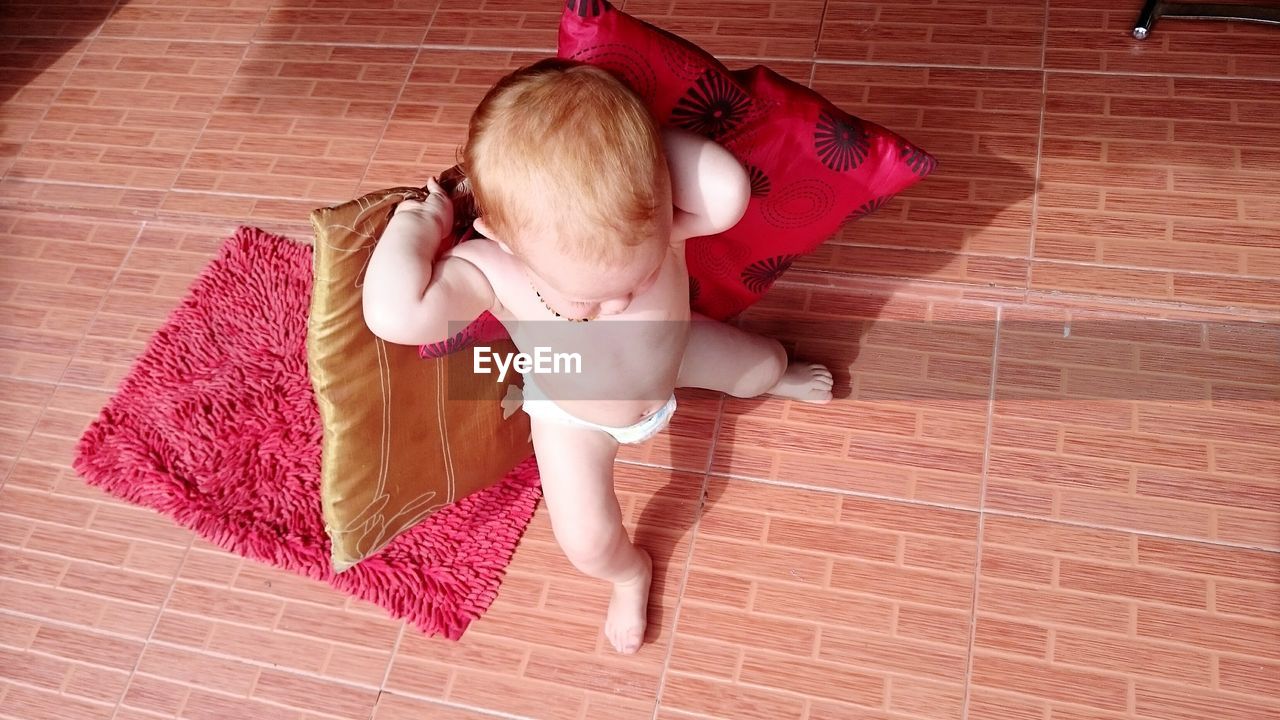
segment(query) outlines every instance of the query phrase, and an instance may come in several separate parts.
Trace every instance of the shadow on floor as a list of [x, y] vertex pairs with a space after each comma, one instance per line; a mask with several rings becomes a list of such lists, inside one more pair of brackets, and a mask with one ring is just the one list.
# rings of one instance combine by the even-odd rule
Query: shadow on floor
[[[802, 359], [826, 364], [835, 374], [835, 402], [848, 401], [852, 394], [851, 377], [865, 336], [881, 323], [880, 314], [892, 293], [859, 296], [857, 309], [846, 317], [828, 315], [820, 319], [805, 317], [786, 301], [767, 296], [733, 321], [744, 329], [781, 340], [794, 359], [798, 345], [804, 353]], [[656, 564], [671, 563], [679, 538], [692, 529], [670, 510], [688, 495], [688, 475], [673, 471], [670, 482], [650, 499], [640, 517], [635, 541], [654, 555]], [[1005, 209], [1034, 196], [1035, 180], [1019, 165], [998, 157], [986, 158], [989, 172], [1026, 192], [1008, 196], [1007, 203], [966, 207], [965, 226], [968, 233], [975, 233], [992, 224]], [[899, 277], [900, 282], [930, 278], [957, 259], [965, 234], [945, 233], [937, 246], [925, 248], [928, 252], [916, 253], [909, 272]], [[708, 460], [708, 469], [731, 467], [736, 443], [733, 420], [723, 404], [712, 455]], [[702, 441], [694, 436], [671, 434], [673, 458], [696, 452]], [[650, 608], [648, 643], [659, 639], [665, 625], [664, 609], [655, 601]], [[707, 483], [707, 495], [701, 500], [703, 513], [717, 502], [723, 484]], [[656, 574], [652, 598], [662, 598], [666, 579]], [[928, 179], [918, 185], [920, 193], [928, 195]], [[765, 400], [747, 400], [747, 409], [759, 406]], [[919, 330], [928, 331], [928, 323], [912, 323]], [[945, 159], [937, 174], [945, 177]], [[707, 427], [708, 435], [716, 429]]]

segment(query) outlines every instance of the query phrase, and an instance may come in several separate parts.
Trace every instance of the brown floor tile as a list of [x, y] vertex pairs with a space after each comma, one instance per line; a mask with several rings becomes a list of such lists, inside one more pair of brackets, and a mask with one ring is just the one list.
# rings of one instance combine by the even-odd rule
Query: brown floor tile
[[[316, 718], [331, 718], [336, 716], [326, 714], [314, 715], [285, 705], [273, 704], [238, 696], [223, 691], [212, 691], [190, 684], [184, 684], [142, 673], [133, 675], [125, 697], [115, 716], [115, 720], [154, 720], [158, 718], [208, 718], [212, 720], [220, 718], [258, 718], [274, 720], [312, 720]], [[363, 704], [358, 711], [367, 712]]]
[[[22, 454], [21, 462], [47, 463], [59, 468], [69, 465], [74, 455], [75, 444], [88, 426], [98, 416], [100, 408], [109, 400], [106, 392], [78, 388], [63, 384], [55, 389], [35, 426]], [[60, 492], [81, 494], [82, 485], [67, 476], [64, 486], [59, 488]], [[98, 491], [88, 491], [89, 497], [98, 497]]]
[[384, 615], [348, 610], [348, 597], [317, 582], [300, 578], [286, 571], [247, 561], [198, 540], [176, 571], [178, 576], [122, 705], [131, 709], [172, 714], [185, 706], [185, 716], [210, 715], [220, 708], [224, 717], [258, 717], [262, 712], [294, 718], [306, 710], [338, 717], [364, 717], [372, 708], [402, 626]]
[[[176, 182], [175, 189], [195, 196], [166, 198], [165, 210], [243, 215], [244, 205], [272, 216], [262, 200], [277, 199], [284, 219], [305, 219], [308, 208], [350, 199], [396, 102], [416, 49], [298, 44], [252, 44]], [[206, 206], [203, 193], [234, 196]]]
[[0, 183], [0, 208], [39, 212], [71, 212], [78, 215], [118, 221], [128, 221], [153, 217], [165, 198], [165, 191], [152, 189], [133, 189], [121, 186], [95, 186], [72, 183], [53, 183], [16, 178], [12, 174]]
[[1280, 457], [1271, 440], [1280, 430], [1280, 339], [1275, 325], [1234, 320], [1149, 320], [1131, 315], [1047, 308], [1006, 315], [1001, 327], [996, 396], [986, 489], [986, 508], [1119, 528], [1280, 549]]
[[76, 440], [105, 400], [104, 394], [61, 387], [55, 392], [0, 493], [0, 622], [6, 640], [0, 643], [5, 677], [20, 684], [0, 699], [0, 713], [14, 717], [108, 717], [124, 693], [172, 585], [189, 540], [153, 513], [118, 502], [85, 485], [68, 467]]
[[340, 194], [336, 190], [331, 197], [323, 199], [295, 199], [215, 194], [198, 191], [176, 190], [160, 197], [158, 214], [168, 222], [229, 223], [230, 227], [248, 225], [305, 242], [311, 242], [314, 230], [309, 224], [310, 213], [317, 208], [335, 205], [354, 197], [349, 193]]
[[140, 229], [139, 223], [100, 222], [63, 216], [4, 211], [0, 213], [0, 246], [3, 258], [0, 268], [0, 349], [0, 375], [42, 382], [59, 381]]
[[379, 696], [377, 705], [371, 720], [422, 720], [426, 718], [433, 720], [490, 720], [494, 715], [451, 706], [432, 701], [385, 692]]
[[1014, 3], [990, 1], [946, 0], [909, 4], [889, 2], [868, 3], [834, 0], [827, 5], [817, 57], [821, 60], [867, 61], [879, 63], [931, 64], [1013, 68], [1041, 68], [1046, 9], [1046, 0], [1024, 0]]
[[1106, 7], [1090, 0], [1051, 0], [1046, 45], [1046, 65], [1049, 69], [1245, 77], [1280, 79], [1280, 50], [1274, 41], [1274, 29], [1264, 25], [1231, 22], [1166, 19], [1159, 21], [1148, 39], [1139, 42], [1130, 35], [1142, 4], [1141, 0], [1133, 0]]
[[150, 223], [140, 233], [136, 244], [103, 302], [101, 312], [89, 323], [81, 346], [70, 364], [65, 377], [67, 383], [114, 391], [151, 338], [177, 306], [196, 277], [214, 257], [218, 249], [235, 228], [230, 223], [220, 228], [213, 223], [193, 223], [193, 227], [184, 228]]
[[1272, 101], [1276, 83], [1267, 81], [1086, 75], [1050, 73], [1047, 80], [1045, 135], [1031, 287], [1216, 305], [1280, 307], [1280, 217], [1273, 201], [1275, 159], [1280, 156], [1280, 135], [1273, 120], [1280, 115], [1280, 101]]
[[813, 59], [822, 20], [824, 4], [815, 0], [722, 0], [713, 3], [683, 0], [626, 0], [623, 11], [689, 40], [714, 55], [741, 58], [798, 59], [809, 60]]
[[676, 641], [661, 702], [664, 708], [716, 717], [786, 718], [813, 717], [877, 717], [930, 718], [961, 718], [978, 514], [858, 499], [805, 490], [781, 488], [713, 477], [694, 548], [689, 582], [680, 612]]
[[1120, 532], [1079, 528], [1038, 521], [988, 516], [984, 524], [972, 674], [973, 692], [970, 717], [995, 719], [1050, 716], [1077, 718], [1234, 718], [1251, 720], [1280, 717], [1276, 693], [1280, 679], [1280, 555]]
[[871, 215], [848, 225], [810, 257], [795, 266], [839, 272], [981, 283], [1025, 288], [1040, 111], [1042, 76], [1038, 72], [911, 67], [889, 68], [818, 63], [812, 87], [843, 108], [865, 119], [886, 126], [937, 156], [939, 170]]
[[563, 4], [553, 3], [532, 4], [518, 0], [460, 0], [441, 4], [434, 14], [424, 42], [432, 46], [497, 48], [536, 51], [543, 56], [554, 55], [557, 43], [558, 24]]
[[236, 44], [101, 37], [89, 42], [9, 171], [9, 179], [122, 187], [137, 190], [161, 191], [170, 189], [241, 59], [245, 48]]
[[619, 464], [615, 470], [623, 516], [637, 544], [649, 551], [656, 563], [648, 642], [635, 657], [618, 656], [608, 645], [601, 632], [609, 591], [607, 584], [583, 576], [568, 563], [554, 541], [545, 507], [540, 508], [516, 553], [497, 601], [485, 616], [471, 626], [463, 640], [456, 644], [428, 638], [407, 630], [394, 659], [386, 687], [388, 691], [469, 707], [539, 718], [578, 718], [583, 711], [586, 717], [647, 718], [652, 714], [658, 681], [671, 640], [671, 630], [702, 488], [702, 476]]
[[212, 3], [201, 0], [129, 0], [121, 4], [98, 32], [101, 37], [243, 43], [251, 40], [274, 0], [237, 0], [232, 4]]
[[7, 477], [22, 449], [28, 440], [56, 387], [53, 383], [31, 381], [0, 376], [0, 463], [0, 481]]
[[109, 703], [96, 703], [43, 691], [30, 686], [0, 680], [0, 712], [12, 717], [26, 718], [30, 717], [49, 718], [53, 720], [112, 720], [114, 705]]
[[25, 144], [29, 141], [72, 69], [76, 66], [88, 41], [70, 37], [7, 37], [0, 33], [0, 177], [5, 176]]
[[92, 36], [117, 5], [117, 0], [11, 0], [6, 2], [4, 15], [0, 15], [0, 38], [40, 38], [70, 40], [74, 41]]
[[471, 113], [491, 86], [506, 73], [541, 58], [541, 54], [525, 52], [424, 48], [418, 56], [367, 170], [360, 188], [361, 193], [397, 186], [422, 186], [428, 178], [457, 163]]
[[825, 363], [836, 375], [835, 401], [823, 406], [773, 399], [727, 399], [715, 447], [712, 467], [714, 472], [978, 508], [995, 331], [995, 310], [989, 306], [907, 296], [890, 297], [837, 289], [800, 289], [784, 294], [780, 291], [745, 315], [744, 328], [780, 339], [798, 358]]
[[417, 0], [405, 3], [371, 2], [367, 0], [273, 0], [254, 38], [255, 42], [291, 42], [337, 44], [369, 44], [383, 46], [403, 45], [416, 47], [423, 41], [437, 6], [437, 0]]

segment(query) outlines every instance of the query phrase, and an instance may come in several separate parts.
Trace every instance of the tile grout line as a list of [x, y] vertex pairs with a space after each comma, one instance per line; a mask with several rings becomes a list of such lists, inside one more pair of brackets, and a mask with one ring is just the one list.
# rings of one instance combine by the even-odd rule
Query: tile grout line
[[[382, 129], [361, 175], [353, 192], [360, 193], [385, 139], [396, 110], [405, 98], [405, 93], [414, 70], [423, 57], [424, 49], [431, 49], [425, 42], [439, 10], [441, 2], [437, 2], [433, 8], [425, 27], [420, 41], [416, 47], [416, 51], [405, 74], [400, 87], [388, 113]], [[425, 184], [425, 179], [421, 179], [421, 183]]]
[[726, 396], [722, 394], [719, 400], [719, 409], [713, 429], [712, 441], [703, 475], [698, 504], [698, 510], [692, 528], [689, 548], [687, 552], [680, 582], [676, 605], [673, 611], [669, 643], [663, 662], [655, 691], [653, 709], [650, 720], [657, 720], [677, 637], [680, 615], [691, 569], [700, 525], [706, 506], [706, 501], [716, 449], [725, 415]]
[[[1124, 313], [1139, 310], [1217, 315], [1235, 315], [1246, 314], [1247, 318], [1275, 322], [1277, 310], [1267, 306], [1211, 305], [1192, 303], [1180, 300], [1097, 294], [1063, 289], [1037, 289], [1028, 293], [1016, 287], [907, 276], [879, 275], [802, 267], [798, 271], [827, 278], [877, 285], [872, 291], [878, 294], [889, 294], [886, 286], [897, 283], [917, 283], [920, 291], [906, 290], [909, 295], [927, 295], [928, 290], [956, 289], [964, 291], [985, 291], [1025, 295], [1019, 301], [1033, 306], [1056, 302], [1100, 305], [1105, 310], [1124, 307]], [[816, 281], [783, 279], [776, 286], [788, 285], [825, 290], [848, 289], [841, 285], [823, 285]], [[961, 302], [994, 307], [1009, 300], [947, 296]], [[1231, 276], [1206, 274], [1187, 270], [1187, 274], [1210, 278]], [[1160, 315], [1147, 314], [1151, 319], [1165, 319]], [[1275, 278], [1261, 278], [1269, 281]]]
[[[100, 315], [110, 294], [115, 287], [140, 238], [147, 228], [148, 222], [142, 220], [129, 247], [116, 270], [110, 282], [100, 298], [98, 306], [93, 312], [55, 385], [54, 393], [63, 385], [63, 381], [73, 362], [81, 351], [93, 325]], [[178, 572], [189, 553], [194, 541], [193, 535], [188, 541], [181, 561], [175, 571], [165, 598], [157, 612], [150, 630], [132, 670], [129, 673], [125, 686], [126, 690], [138, 668], [146, 648], [149, 644], [175, 586]], [[125, 695], [123, 690], [112, 711], [113, 718], [122, 705]], [[48, 404], [37, 420], [37, 425], [48, 408]], [[20, 458], [26, 444], [25, 442], [17, 457]], [[49, 403], [53, 399], [52, 394]]]
[[520, 48], [474, 44], [422, 43], [419, 48], [433, 50], [464, 51], [474, 51], [512, 54], [527, 53], [550, 53], [554, 55], [557, 51], [556, 46], [544, 47], [524, 47]]
[[[1255, 280], [1273, 282], [1277, 278], [1269, 276], [1254, 275], [1242, 272], [1236, 273], [1217, 273], [1186, 269], [1178, 269], [1170, 272], [1191, 277]], [[1068, 266], [1102, 268], [1125, 270], [1152, 271], [1153, 269], [1149, 267], [1116, 263], [1093, 263], [1077, 260], [1056, 260], [1052, 263]], [[1155, 300], [1151, 302], [1171, 302], [1167, 300]], [[1141, 302], [1141, 298], [1127, 298]], [[1035, 222], [1034, 214], [1032, 226], [1034, 232]], [[1033, 214], [1036, 206], [1033, 202]], [[1126, 299], [1122, 296], [1115, 296], [1121, 299]], [[1034, 251], [1034, 239], [1032, 249]], [[1110, 296], [1098, 296], [1106, 298]]]
[[[249, 51], [255, 44], [255, 39], [261, 31], [265, 20], [279, 0], [273, 0], [265, 8], [251, 36], [241, 44], [235, 41], [226, 41], [222, 44], [230, 45], [239, 44], [242, 48], [240, 57], [235, 67], [227, 78], [223, 90], [215, 96], [221, 101], [231, 93], [233, 83], [248, 57]], [[196, 135], [194, 143], [184, 156], [182, 162], [167, 189], [161, 191], [168, 195], [179, 191], [177, 184], [190, 162], [191, 155], [198, 150], [208, 130], [210, 123], [218, 109], [219, 102], [214, 105], [205, 116], [201, 129]], [[165, 203], [162, 197], [160, 204], [161, 208]]]
[[156, 612], [155, 617], [139, 652], [133, 667], [129, 672], [124, 686], [112, 712], [113, 718], [119, 713], [128, 690], [141, 665], [142, 660], [148, 648], [152, 646], [154, 634], [162, 618], [176, 586], [179, 574], [194, 545], [196, 535], [192, 534], [183, 553], [182, 557], [175, 570], [164, 599]]
[[[145, 578], [162, 580], [166, 577], [165, 573], [152, 572], [135, 567], [129, 567], [107, 561], [78, 557], [44, 549], [35, 549], [22, 547], [24, 554], [38, 558], [60, 560], [95, 568], [111, 570], [125, 570]], [[114, 533], [107, 533], [87, 527], [76, 527], [40, 519], [33, 519], [37, 528], [47, 527], [55, 531], [73, 530], [88, 536], [98, 535], [117, 540], [127, 540], [141, 544], [172, 548], [179, 546], [166, 543], [150, 541], [144, 538], [122, 536]], [[6, 577], [6, 581], [37, 587], [45, 587], [42, 583], [32, 579], [17, 577]], [[118, 602], [135, 604], [145, 607], [145, 602], [113, 598]], [[81, 592], [92, 598], [93, 592], [62, 588], [70, 592]], [[1, 513], [5, 516], [28, 519], [23, 515]], [[85, 503], [99, 504], [101, 500], [85, 499]], [[24, 488], [23, 492], [37, 493], [42, 491]], [[12, 611], [5, 607], [4, 611]]]
[[[80, 220], [106, 224], [150, 223], [158, 227], [188, 226], [194, 223], [226, 223], [231, 227], [246, 223], [226, 219], [222, 216], [207, 215], [186, 211], [150, 211], [133, 214], [127, 213], [114, 213], [101, 207], [62, 207], [35, 202], [23, 204], [0, 205], [0, 211], [6, 212], [63, 216]], [[273, 233], [289, 236], [295, 230], [309, 236], [313, 230], [303, 221], [268, 217], [255, 220], [260, 225], [267, 224], [282, 231]], [[68, 183], [71, 187], [129, 189], [119, 186], [91, 185]], [[213, 193], [202, 193], [195, 191], [172, 191], [178, 193], [218, 195]], [[241, 197], [261, 197], [245, 195]]]
[[[819, 17], [816, 35], [814, 39], [813, 48], [810, 59], [810, 71], [807, 86], [811, 89], [816, 76], [816, 68], [821, 45], [821, 41], [824, 33], [826, 18], [829, 10], [830, 0], [824, 0], [822, 11]], [[768, 62], [767, 58], [764, 62]]]
[[503, 720], [536, 720], [529, 717], [506, 712], [443, 699], [420, 694], [410, 690], [392, 692], [393, 695], [426, 702], [435, 706], [444, 707], [463, 710], [488, 717], [499, 718]]
[[[19, 445], [9, 468], [0, 479], [0, 491], [3, 491], [12, 475], [16, 470], [24, 452], [44, 416], [60, 385], [53, 383], [48, 396], [44, 401], [36, 415], [31, 427]], [[18, 378], [24, 382], [34, 382], [44, 386], [52, 383], [38, 381], [30, 381]]]
[[1280, 546], [1272, 547], [1226, 540], [1200, 538], [1180, 534], [1121, 527], [1121, 526], [1057, 518], [1049, 518], [1013, 511], [991, 509], [983, 512], [994, 517], [1015, 518], [1038, 522], [1064, 525], [1078, 528], [1130, 534], [1135, 536], [1171, 540], [1193, 544], [1253, 551], [1280, 555]]
[[[363, 171], [354, 188], [354, 193], [358, 194], [363, 187], [385, 138], [396, 111], [404, 97], [412, 74], [423, 54], [425, 43], [440, 7], [440, 2], [435, 2], [409, 65], [379, 135]], [[388, 656], [382, 679], [379, 684], [373, 707], [370, 710], [369, 720], [374, 720], [383, 694], [388, 691], [387, 686], [394, 663], [407, 629], [407, 621], [402, 620], [397, 636]], [[376, 44], [363, 47], [379, 47], [406, 48], [415, 46], [408, 45], [382, 46]]]
[[[154, 640], [148, 639], [148, 646], [153, 642], [158, 647], [195, 652], [207, 657], [233, 662], [260, 670], [288, 674], [310, 679], [328, 682], [349, 689], [373, 691], [378, 689], [372, 685], [324, 674], [324, 672], [284, 666], [268, 660], [248, 658], [225, 651], [220, 651], [207, 648], [198, 648], [166, 640]], [[142, 671], [142, 675], [161, 677], [150, 671]], [[270, 633], [277, 632], [276, 628], [264, 629]], [[170, 679], [171, 682], [185, 682], [179, 679]], [[307, 635], [308, 638], [316, 639], [316, 635]], [[252, 699], [267, 700], [259, 696]]]
[[996, 307], [995, 332], [993, 344], [992, 361], [984, 443], [979, 493], [979, 504], [975, 545], [975, 555], [970, 606], [969, 635], [966, 654], [961, 712], [961, 720], [968, 720], [971, 690], [974, 650], [976, 642], [977, 615], [985, 517], [986, 493], [991, 451], [998, 371], [1003, 305]]
[[1033, 266], [1034, 262], [1040, 191], [1047, 110], [1047, 84], [1048, 72], [1046, 68], [1047, 56], [1047, 39], [1049, 23], [1049, 4], [1046, 0], [1044, 24], [1042, 30], [1042, 43], [1040, 63], [1041, 86], [1040, 110], [1038, 123], [1036, 156], [1033, 177], [1033, 193], [1029, 229], [1029, 238], [1026, 269], [1024, 279], [1024, 304], [1031, 291]]
[[[280, 699], [248, 695], [240, 695], [222, 688], [199, 684], [193, 680], [176, 679], [144, 670], [140, 675], [188, 690], [195, 690], [223, 698], [251, 701], [283, 710], [312, 713], [309, 717], [320, 716], [334, 720], [352, 720], [328, 711], [304, 709]], [[272, 669], [282, 673], [294, 672], [290, 670], [281, 670], [276, 666], [269, 667], [256, 664], [254, 667], [260, 670]], [[145, 712], [161, 718], [167, 717], [148, 710], [128, 706], [128, 710]], [[182, 650], [189, 650], [192, 648], [163, 642], [161, 646]], [[181, 715], [182, 710], [186, 709], [185, 700], [179, 711], [178, 719], [192, 716]], [[225, 657], [220, 659], [242, 661], [242, 658]], [[333, 678], [324, 677], [319, 679], [333, 680]]]
[[[176, 586], [177, 578], [194, 544], [195, 537], [193, 533], [189, 538], [181, 559], [176, 567], [164, 600], [157, 610], [151, 627], [126, 681], [125, 686], [112, 711], [112, 717], [118, 714], [133, 679], [137, 672], [147, 648], [151, 643], [155, 632]], [[83, 336], [72, 353], [63, 377], [70, 368], [71, 364], [78, 355], [94, 323], [101, 314], [107, 300], [118, 281], [141, 237], [148, 227], [148, 221], [142, 221], [129, 248], [116, 271], [111, 282], [104, 292], [97, 309], [86, 326]], [[63, 378], [59, 377], [59, 386]]]
[[382, 696], [387, 690], [387, 685], [394, 663], [395, 657], [398, 652], [406, 631], [407, 624], [407, 620], [401, 620], [397, 636], [390, 651], [384, 671], [383, 677], [378, 686], [377, 693], [374, 704], [370, 711], [369, 720], [373, 720]]
[[[1192, 277], [1241, 279], [1275, 281], [1275, 277], [1241, 272], [1212, 272], [1181, 268], [1172, 270], [1120, 263], [1103, 263], [1078, 260], [1054, 259], [1055, 264], [1085, 267], [1146, 271], [1151, 272], [1171, 272]], [[837, 243], [841, 247], [910, 251], [924, 254], [957, 255], [957, 251], [912, 247], [904, 245], [858, 243]], [[818, 268], [804, 268], [810, 272], [822, 272], [842, 277], [863, 277], [892, 279], [896, 276], [866, 275], [844, 272], [835, 272]], [[985, 252], [965, 252], [964, 255], [983, 258], [1019, 258], [1008, 254]], [[943, 281], [978, 288], [1001, 288], [984, 283], [971, 282]], [[1033, 234], [1039, 199], [1033, 201], [1031, 230]], [[1126, 299], [1127, 296], [1097, 295], [1093, 297]], [[1160, 303], [1177, 302], [1169, 300], [1154, 299], [1149, 302]], [[1148, 214], [1135, 214], [1142, 219], [1150, 218]], [[1020, 290], [1015, 286], [1003, 286], [1010, 290]], [[1127, 299], [1147, 302], [1141, 298], [1131, 297]], [[1123, 219], [1134, 219], [1131, 217], [1114, 214]], [[1034, 251], [1034, 234], [1032, 240], [1030, 250]], [[898, 279], [919, 279], [906, 276]], [[1027, 257], [1029, 261], [1032, 256], [1029, 251]], [[1039, 173], [1039, 161], [1035, 172]]]
[[[53, 389], [37, 416], [30, 431], [15, 454], [12, 467], [0, 482], [0, 489], [4, 488], [15, 470], [25, 451], [58, 392], [62, 386], [72, 364], [82, 349], [90, 331], [105, 305], [107, 299], [114, 287], [146, 227], [146, 221], [141, 221], [129, 245], [114, 273], [111, 280], [103, 291], [97, 305], [92, 312], [56, 380], [52, 382]], [[67, 387], [74, 387], [71, 383]]]
[[[45, 122], [57, 98], [65, 89], [72, 74], [80, 64], [86, 54], [83, 49], [76, 60], [54, 92], [53, 98], [45, 107], [43, 112], [33, 126], [32, 130], [33, 134], [38, 127]], [[79, 41], [84, 41], [86, 49], [99, 37], [102, 28], [128, 0], [115, 0], [107, 14], [99, 24], [86, 36]], [[0, 176], [0, 182], [10, 180], [13, 168], [21, 158], [24, 149], [20, 149], [13, 158], [11, 163]], [[65, 36], [38, 36], [27, 36], [36, 39], [43, 39], [66, 40]], [[79, 42], [73, 43], [72, 48]], [[61, 57], [65, 57], [65, 53]]]
[[[113, 287], [123, 265], [137, 240], [137, 233], [134, 240], [117, 270], [112, 280], [76, 344], [66, 365], [52, 384], [53, 389], [37, 415], [35, 421], [14, 456], [12, 465], [0, 480], [0, 491], [4, 488], [16, 469], [40, 422], [45, 416], [76, 354], [80, 351], [89, 329], [105, 303], [106, 293]], [[99, 37], [101, 29], [115, 14], [126, 0], [116, 0], [102, 21], [83, 40], [86, 48]], [[66, 87], [72, 74], [84, 58], [86, 52], [82, 50], [74, 65], [67, 70], [66, 75], [52, 96], [56, 99]], [[13, 168], [22, 157], [21, 148], [9, 165], [0, 176], [0, 182], [9, 181]], [[32, 129], [33, 133], [47, 118], [53, 106], [52, 102], [47, 105]], [[54, 39], [63, 40], [63, 36], [55, 36]]]
[[[3, 613], [8, 616], [32, 620], [51, 627], [72, 630], [86, 630], [101, 637], [128, 642], [141, 642], [141, 638], [118, 631], [89, 626], [72, 620], [49, 618], [27, 611], [8, 608], [3, 608]], [[17, 580], [10, 578], [6, 578], [7, 582], [20, 586], [47, 588], [52, 586], [43, 585], [33, 581]], [[127, 603], [130, 608], [146, 607], [145, 603], [137, 601], [120, 600], [112, 598], [118, 603]], [[47, 655], [51, 657], [61, 657], [55, 655], [50, 651], [43, 652], [30, 647], [27, 652]], [[85, 664], [99, 667], [108, 667], [92, 661], [81, 661]], [[86, 591], [81, 591], [87, 598], [98, 597]], [[66, 589], [59, 586], [53, 589]]]
[[[1008, 72], [1043, 72], [1047, 74], [1060, 74], [1106, 76], [1120, 76], [1150, 78], [1174, 78], [1222, 81], [1239, 81], [1273, 83], [1280, 83], [1280, 77], [1267, 77], [1151, 72], [1112, 70], [1058, 69], [1030, 66], [1010, 66], [971, 64], [907, 62], [894, 62], [890, 63], [867, 60], [819, 59], [815, 62], [826, 65], [847, 66], [930, 68]], [[781, 61], [786, 59], [780, 58], [773, 58], [769, 60]], [[717, 56], [733, 58], [735, 56]]]
[[712, 472], [708, 474], [713, 477], [743, 481], [763, 485], [795, 490], [800, 490], [879, 501], [892, 502], [907, 505], [972, 513], [979, 512], [978, 508], [950, 503], [922, 500], [856, 490], [849, 490], [789, 481], [755, 477], [741, 474]]
[[801, 490], [889, 503], [1002, 517], [1016, 518], [1045, 523], [1058, 524], [1088, 529], [1127, 533], [1139, 536], [1167, 539], [1204, 545], [1225, 547], [1271, 553], [1280, 553], [1280, 546], [1268, 547], [1250, 544], [1131, 528], [1115, 525], [1060, 518], [1044, 517], [1026, 513], [997, 509], [984, 509], [948, 503], [906, 498], [870, 492], [835, 488], [727, 473], [711, 472], [709, 477], [729, 479], [794, 490]]
[[[715, 55], [722, 61], [739, 61], [756, 63], [811, 62], [825, 65], [848, 66], [927, 68], [990, 71], [1031, 72], [1108, 76], [1123, 76], [1217, 80], [1238, 80], [1274, 83], [1280, 83], [1280, 78], [1201, 74], [1167, 73], [1070, 69], [1051, 69], [1035, 66], [940, 63], [884, 62], [865, 60], [824, 59], [818, 56], [818, 46], [815, 42], [815, 52], [809, 61], [802, 57], [778, 56], [737, 55], [729, 53]], [[513, 47], [476, 44], [423, 43], [417, 48], [428, 50], [467, 51], [514, 53], [557, 53], [556, 47]], [[274, 41], [253, 41], [265, 45], [314, 45], [318, 44], [348, 47], [405, 49], [416, 46], [403, 43], [381, 44], [344, 42], [320, 43], [301, 41]], [[228, 44], [232, 41], [206, 41]]]
[[[79, 702], [105, 709], [111, 707], [110, 702], [80, 695], [70, 695], [60, 687], [56, 691], [47, 685], [39, 685], [36, 680], [25, 678], [16, 679], [7, 675], [1, 679], [11, 687], [23, 688], [49, 694], [57, 693], [56, 697], [61, 699], [70, 697]], [[28, 650], [22, 651], [24, 660], [29, 656], [45, 658], [56, 660], [66, 660], [58, 656], [39, 653]], [[5, 714], [0, 716], [4, 720], [28, 720], [18, 716]], [[102, 668], [106, 666], [91, 666], [97, 668]], [[79, 663], [83, 666], [88, 663]], [[4, 695], [0, 695], [1, 701]]]

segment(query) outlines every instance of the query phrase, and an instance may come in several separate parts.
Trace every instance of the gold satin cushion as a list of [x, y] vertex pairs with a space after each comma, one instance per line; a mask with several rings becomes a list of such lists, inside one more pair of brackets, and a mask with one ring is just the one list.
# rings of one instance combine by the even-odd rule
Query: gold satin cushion
[[[437, 359], [421, 359], [417, 347], [386, 343], [373, 335], [363, 321], [362, 286], [370, 254], [399, 201], [426, 195], [420, 188], [396, 188], [374, 192], [339, 206], [314, 210], [310, 217], [315, 231], [314, 282], [307, 342], [309, 369], [323, 425], [321, 488], [323, 515], [332, 545], [332, 563], [338, 573], [379, 551], [397, 536], [442, 507], [497, 482], [532, 453], [527, 416], [505, 399], [513, 378], [499, 384], [493, 375], [478, 375], [471, 370], [472, 353], [459, 352]], [[490, 343], [495, 352], [515, 352], [510, 340]]]

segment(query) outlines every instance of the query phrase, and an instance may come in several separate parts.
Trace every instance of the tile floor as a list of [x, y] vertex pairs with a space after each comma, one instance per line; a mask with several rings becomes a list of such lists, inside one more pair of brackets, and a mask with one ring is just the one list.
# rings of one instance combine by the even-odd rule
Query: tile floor
[[90, 490], [68, 469], [73, 444], [220, 241], [242, 222], [305, 240], [307, 211], [381, 187], [418, 182], [451, 163], [470, 108], [498, 75], [553, 50], [559, 5], [524, 0], [8, 0], [0, 17], [0, 716], [13, 719], [440, 718], [1023, 720], [1263, 720], [1280, 718], [1280, 199], [1280, 31], [1259, 26], [1167, 21], [1143, 44], [1126, 36], [1140, 0], [926, 0], [908, 3], [831, 0], [628, 0], [626, 9], [704, 44], [740, 67], [762, 60], [937, 153], [942, 170], [798, 265], [745, 322], [836, 368], [841, 400], [825, 408], [687, 394], [682, 415], [658, 441], [629, 451], [617, 469], [627, 520], [658, 560], [653, 643], [634, 659], [607, 654], [597, 628], [606, 590], [575, 575], [555, 549], [545, 514], [536, 516], [493, 609], [456, 645], [427, 638], [325, 587], [224, 554], [163, 519]]

